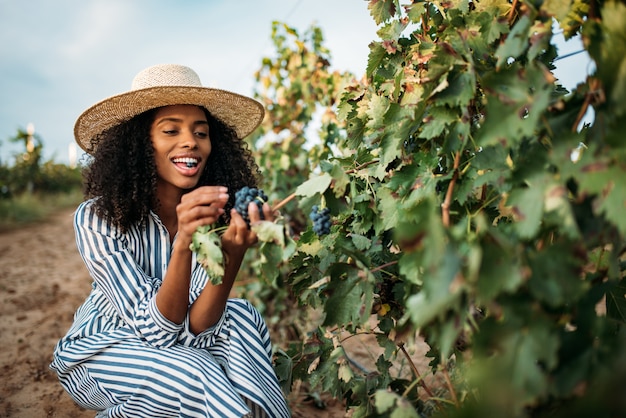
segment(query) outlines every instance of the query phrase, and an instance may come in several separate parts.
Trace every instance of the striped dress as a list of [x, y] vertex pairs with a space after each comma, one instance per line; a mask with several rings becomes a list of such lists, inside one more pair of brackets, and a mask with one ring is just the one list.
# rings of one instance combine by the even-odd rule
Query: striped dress
[[[75, 213], [74, 224], [78, 248], [93, 279], [92, 292], [76, 312], [73, 325], [56, 346], [50, 367], [58, 374], [61, 384], [74, 400], [82, 407], [98, 411], [96, 417], [243, 417], [256, 410], [270, 417], [289, 417], [290, 413], [271, 363], [271, 346], [268, 329], [258, 311], [244, 299], [230, 299], [222, 316], [216, 325], [196, 335], [190, 331], [187, 317], [181, 325], [171, 322], [157, 310], [155, 296], [167, 269], [171, 248], [169, 233], [154, 213], [145, 225], [122, 233], [97, 215], [92, 200], [80, 205]], [[189, 303], [196, 299], [208, 280], [206, 273], [194, 260]]]

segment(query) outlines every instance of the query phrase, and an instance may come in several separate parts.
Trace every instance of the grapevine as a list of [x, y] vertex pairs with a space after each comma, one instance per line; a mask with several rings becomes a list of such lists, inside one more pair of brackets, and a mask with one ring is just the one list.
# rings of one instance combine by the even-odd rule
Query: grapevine
[[[271, 306], [294, 304], [316, 308], [324, 318], [318, 333], [303, 327], [301, 341], [286, 350], [294, 364], [281, 377], [303, 382], [340, 400], [354, 417], [430, 416], [435, 402], [438, 416], [570, 417], [584, 410], [604, 416], [625, 416], [623, 405], [613, 403], [626, 375], [626, 328], [626, 259], [624, 203], [626, 199], [624, 153], [623, 129], [626, 124], [626, 43], [626, 5], [618, 1], [531, 2], [498, 0], [491, 2], [449, 2], [374, 0], [367, 2], [381, 39], [370, 43], [366, 73], [354, 83], [329, 70], [328, 56], [316, 31], [308, 43], [293, 28], [273, 26], [277, 59], [266, 58], [257, 74], [259, 97], [271, 110], [263, 124], [258, 158], [275, 193], [283, 194], [312, 173], [323, 173], [296, 195], [305, 197], [298, 208], [310, 208], [320, 194], [333, 212], [333, 231], [320, 242], [319, 207], [307, 215], [296, 210], [286, 213], [293, 220], [315, 223], [313, 229], [298, 236], [297, 249], [281, 277], [284, 301], [271, 292]], [[579, 85], [567, 91], [552, 71], [558, 52], [553, 42], [557, 30], [567, 38], [579, 35], [594, 64]], [[338, 336], [363, 334], [374, 325], [380, 329], [375, 338], [381, 353], [368, 374], [351, 364]], [[395, 372], [400, 352], [407, 359], [417, 332], [428, 346], [431, 370], [442, 378], [439, 387], [429, 390], [421, 386], [425, 372], [416, 368], [406, 378]], [[324, 108], [318, 146], [301, 153], [302, 142], [317, 105]], [[587, 125], [584, 120], [591, 109], [596, 119]], [[280, 318], [295, 323], [284, 308]]]

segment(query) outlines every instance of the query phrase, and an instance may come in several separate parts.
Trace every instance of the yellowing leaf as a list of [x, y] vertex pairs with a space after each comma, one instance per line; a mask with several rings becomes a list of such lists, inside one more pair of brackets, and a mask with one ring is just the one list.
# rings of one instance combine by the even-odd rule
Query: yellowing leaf
[[190, 250], [196, 253], [197, 260], [207, 273], [213, 284], [221, 284], [224, 273], [223, 260], [223, 254], [221, 248], [221, 239], [219, 235], [208, 226], [204, 226], [197, 229], [192, 236], [192, 242], [190, 245]]

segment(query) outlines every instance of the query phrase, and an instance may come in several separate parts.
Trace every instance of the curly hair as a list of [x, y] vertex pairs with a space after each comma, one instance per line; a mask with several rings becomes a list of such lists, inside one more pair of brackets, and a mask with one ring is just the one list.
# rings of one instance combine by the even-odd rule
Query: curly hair
[[[123, 123], [111, 128], [92, 139], [95, 151], [83, 171], [85, 198], [95, 198], [96, 212], [123, 231], [127, 231], [132, 225], [145, 222], [151, 211], [156, 211], [159, 205], [156, 193], [157, 173], [150, 133], [151, 126], [158, 108], [143, 113]], [[256, 187], [260, 179], [260, 171], [246, 143], [238, 138], [233, 128], [211, 115], [206, 109], [202, 108], [208, 120], [212, 150], [196, 187], [208, 185], [220, 185], [228, 187], [230, 194], [229, 201], [225, 207], [224, 222], [228, 222], [230, 209], [234, 206], [235, 197], [234, 192], [245, 186]]]

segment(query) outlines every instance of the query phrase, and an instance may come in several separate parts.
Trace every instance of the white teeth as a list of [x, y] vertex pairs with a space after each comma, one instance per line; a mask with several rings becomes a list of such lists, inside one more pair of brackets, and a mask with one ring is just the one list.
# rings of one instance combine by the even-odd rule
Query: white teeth
[[182, 163], [187, 165], [188, 166], [198, 165], [198, 160], [194, 158], [184, 157], [186, 158], [174, 158], [172, 161], [175, 163]]

